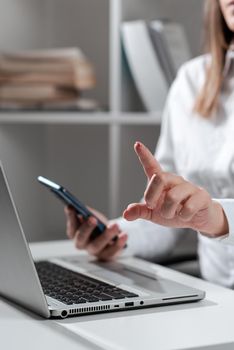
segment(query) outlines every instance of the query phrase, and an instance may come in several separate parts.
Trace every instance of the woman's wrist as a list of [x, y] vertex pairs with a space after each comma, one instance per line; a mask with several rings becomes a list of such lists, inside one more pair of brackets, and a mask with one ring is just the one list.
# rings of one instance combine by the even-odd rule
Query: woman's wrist
[[221, 204], [213, 200], [212, 201], [212, 202], [210, 210], [210, 220], [200, 232], [202, 234], [209, 237], [214, 238], [225, 236], [229, 233], [229, 228], [228, 221], [222, 206], [221, 205]]

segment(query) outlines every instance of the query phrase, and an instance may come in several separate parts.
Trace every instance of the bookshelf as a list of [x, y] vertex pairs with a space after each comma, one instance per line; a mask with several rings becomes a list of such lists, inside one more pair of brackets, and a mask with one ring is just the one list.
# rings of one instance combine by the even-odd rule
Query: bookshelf
[[[35, 182], [36, 175], [44, 175], [60, 182], [79, 195], [82, 200], [98, 208], [111, 217], [118, 215], [129, 201], [137, 200], [143, 191], [145, 180], [134, 154], [132, 146], [136, 139], [140, 139], [154, 150], [160, 130], [161, 111], [154, 113], [146, 113], [139, 102], [132, 80], [126, 80], [126, 71], [121, 50], [121, 44], [119, 27], [123, 21], [141, 19], [169, 18], [182, 22], [192, 43], [191, 48], [194, 55], [199, 52], [199, 42], [202, 0], [144, 0], [71, 0], [2, 0], [0, 15], [0, 50], [11, 50], [58, 47], [79, 46], [96, 66], [98, 88], [87, 94], [88, 97], [96, 98], [105, 108], [105, 112], [86, 113], [68, 112], [0, 112], [0, 157], [6, 170], [12, 190], [27, 236], [32, 240], [62, 238], [64, 223], [61, 206]], [[192, 18], [183, 14], [189, 12], [193, 14]]]
[[147, 113], [147, 120], [145, 113], [115, 112], [100, 112], [89, 114], [85, 113], [69, 112], [29, 112], [25, 113], [21, 112], [10, 113], [6, 112], [0, 112], [0, 125], [22, 124], [35, 125], [33, 124], [50, 125], [104, 125], [108, 126], [113, 125], [160, 125], [161, 121], [161, 112], [151, 113]]

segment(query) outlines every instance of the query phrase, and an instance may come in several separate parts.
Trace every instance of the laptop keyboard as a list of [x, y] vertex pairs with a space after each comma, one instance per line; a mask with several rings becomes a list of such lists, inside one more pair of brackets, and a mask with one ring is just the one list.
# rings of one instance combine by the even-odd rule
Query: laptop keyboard
[[108, 301], [127, 298], [138, 297], [139, 295], [119, 288], [110, 284], [98, 280], [74, 271], [65, 268], [53, 263], [46, 261], [35, 263], [35, 264], [42, 287], [45, 294], [46, 295], [58, 300], [67, 305], [89, 303], [101, 301]]

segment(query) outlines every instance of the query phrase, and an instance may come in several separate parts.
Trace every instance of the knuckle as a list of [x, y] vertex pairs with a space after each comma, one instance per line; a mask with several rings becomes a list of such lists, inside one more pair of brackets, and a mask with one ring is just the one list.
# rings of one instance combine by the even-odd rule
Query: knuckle
[[158, 183], [161, 184], [165, 184], [167, 181], [168, 174], [165, 172], [158, 175]]
[[167, 199], [163, 204], [160, 210], [160, 215], [161, 215], [166, 218], [168, 217], [168, 216], [169, 214], [169, 217], [172, 212], [172, 210], [173, 206], [171, 201], [167, 201]]
[[193, 213], [195, 211], [195, 207], [193, 203], [185, 203], [184, 208], [186, 210], [186, 214], [188, 214], [188, 215]]
[[170, 203], [176, 203], [178, 201], [177, 194], [173, 191], [169, 191], [166, 196], [166, 201]]

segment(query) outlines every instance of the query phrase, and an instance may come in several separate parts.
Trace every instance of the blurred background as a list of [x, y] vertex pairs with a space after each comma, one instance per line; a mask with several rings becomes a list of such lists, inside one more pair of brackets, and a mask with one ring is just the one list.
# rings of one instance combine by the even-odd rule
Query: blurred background
[[[145, 46], [149, 52], [149, 60], [157, 71], [160, 66], [161, 76], [153, 76], [157, 90], [169, 88], [170, 82], [166, 77], [166, 68], [161, 65], [159, 52], [171, 41], [179, 40], [183, 54], [193, 57], [199, 55], [202, 49], [201, 33], [203, 0], [28, 0], [1, 0], [0, 7], [0, 157], [5, 169], [27, 238], [31, 241], [58, 239], [65, 238], [65, 222], [62, 205], [37, 183], [36, 176], [41, 175], [48, 177], [70, 189], [81, 201], [102, 211], [109, 217], [117, 217], [129, 202], [136, 201], [142, 196], [146, 180], [133, 151], [133, 145], [136, 140], [141, 140], [154, 152], [160, 130], [160, 120], [165, 100], [163, 96], [156, 106], [150, 106], [150, 96], [145, 96], [148, 86], [146, 65], [140, 58]], [[69, 97], [69, 105], [63, 105], [56, 99], [56, 104], [48, 105], [42, 101], [32, 104], [22, 94], [25, 86], [32, 86], [25, 80], [32, 79], [35, 88], [38, 77], [32, 69], [45, 61], [43, 54], [53, 49], [53, 58], [46, 56], [47, 61], [61, 62], [59, 55], [55, 57], [58, 48], [63, 49], [63, 59], [67, 62], [77, 60], [69, 56], [68, 48], [79, 48], [90, 66], [96, 82], [83, 90], [80, 85], [63, 88], [59, 87], [52, 91], [71, 93], [73, 97]], [[160, 24], [154, 42], [149, 28], [152, 23]], [[19, 65], [30, 61], [32, 71], [17, 71], [24, 68]], [[37, 50], [34, 58], [27, 56], [29, 50]], [[152, 62], [152, 47], [155, 52], [155, 62]], [[167, 55], [171, 54], [169, 45]], [[81, 96], [85, 103], [81, 105]]]

